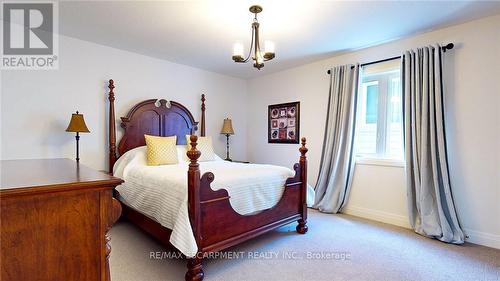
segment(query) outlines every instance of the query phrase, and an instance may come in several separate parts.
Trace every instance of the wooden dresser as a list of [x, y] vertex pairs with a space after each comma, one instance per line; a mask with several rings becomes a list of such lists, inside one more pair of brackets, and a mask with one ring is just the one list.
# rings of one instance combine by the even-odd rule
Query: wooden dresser
[[109, 280], [109, 267], [108, 260], [110, 251], [109, 240], [106, 233], [121, 214], [120, 204], [112, 196], [113, 188], [123, 182], [122, 180], [94, 170], [68, 159], [41, 159], [39, 160], [8, 160], [0, 161], [0, 176], [1, 234], [0, 238], [1, 250], [0, 266], [1, 270], [0, 281], [47, 280], [76, 281]]

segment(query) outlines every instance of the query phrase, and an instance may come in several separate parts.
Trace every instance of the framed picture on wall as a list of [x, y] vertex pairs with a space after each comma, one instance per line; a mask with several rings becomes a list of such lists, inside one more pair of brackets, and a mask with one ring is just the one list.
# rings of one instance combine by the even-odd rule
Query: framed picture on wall
[[268, 143], [299, 143], [300, 130], [299, 126], [300, 122], [300, 102], [290, 102], [292, 103], [277, 104], [268, 106]]

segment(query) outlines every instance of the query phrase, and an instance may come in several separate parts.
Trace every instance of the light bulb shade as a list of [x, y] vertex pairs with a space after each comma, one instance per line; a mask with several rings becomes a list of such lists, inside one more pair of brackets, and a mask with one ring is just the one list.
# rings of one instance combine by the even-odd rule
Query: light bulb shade
[[264, 58], [261, 52], [259, 51], [261, 50], [257, 50], [256, 52], [256, 56], [254, 60], [254, 65], [263, 66], [264, 60]]
[[85, 123], [83, 115], [78, 113], [73, 113], [69, 124], [66, 130], [68, 132], [79, 132], [86, 133], [90, 132]]
[[244, 55], [244, 53], [243, 44], [239, 43], [235, 43], [233, 47], [233, 54], [232, 59], [236, 62], [243, 62], [245, 61], [243, 57]]
[[265, 42], [265, 53], [273, 53], [274, 55], [275, 51], [275, 46], [274, 42], [267, 40]]
[[232, 120], [228, 118], [224, 119], [223, 125], [220, 133], [223, 134], [227, 135], [232, 135], [234, 134], [234, 130], [232, 126]]
[[236, 56], [243, 57], [244, 53], [244, 49], [243, 44], [239, 43], [235, 43], [233, 47], [233, 56]]

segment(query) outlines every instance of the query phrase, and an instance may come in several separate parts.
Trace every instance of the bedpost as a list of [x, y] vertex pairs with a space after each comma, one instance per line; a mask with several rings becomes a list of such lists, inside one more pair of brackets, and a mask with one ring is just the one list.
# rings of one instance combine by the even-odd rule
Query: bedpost
[[202, 104], [201, 107], [202, 114], [201, 119], [201, 129], [200, 136], [204, 137], [206, 133], [205, 130], [205, 98], [205, 94], [202, 94], [201, 97]]
[[298, 220], [298, 224], [296, 228], [297, 232], [301, 234], [305, 234], [308, 230], [307, 223], [307, 161], [306, 154], [308, 150], [305, 145], [306, 145], [306, 138], [302, 136], [301, 142], [301, 146], [299, 150], [301, 154], [299, 162], [301, 174], [301, 214], [302, 218]]
[[[201, 217], [200, 208], [200, 174], [199, 165], [197, 161], [201, 154], [201, 152], [196, 149], [198, 136], [191, 134], [190, 139], [191, 149], [186, 153], [190, 161], [188, 172], [188, 209], [189, 217], [193, 233], [198, 247], [201, 247], [201, 224], [200, 215]], [[202, 267], [202, 253], [198, 252], [195, 257], [188, 259], [187, 267], [188, 269], [185, 276], [185, 280], [194, 281], [198, 281], [203, 279], [204, 273]]]
[[115, 163], [117, 158], [116, 151], [116, 131], [115, 122], [114, 99], [115, 101], [114, 93], [113, 89], [115, 88], [114, 83], [114, 82], [111, 78], [108, 85], [109, 91], [108, 99], [110, 103], [109, 104], [109, 173], [113, 173], [113, 169], [114, 163]]

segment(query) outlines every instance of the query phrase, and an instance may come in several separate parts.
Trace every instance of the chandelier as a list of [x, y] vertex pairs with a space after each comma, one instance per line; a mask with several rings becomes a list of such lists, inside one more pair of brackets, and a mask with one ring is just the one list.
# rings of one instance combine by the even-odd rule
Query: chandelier
[[262, 6], [254, 5], [249, 8], [249, 11], [255, 15], [252, 25], [252, 36], [250, 48], [248, 55], [245, 59], [244, 56], [244, 49], [242, 44], [238, 43], [234, 44], [233, 53], [232, 59], [237, 63], [244, 63], [248, 62], [251, 57], [254, 67], [260, 70], [264, 65], [264, 61], [272, 60], [275, 56], [274, 43], [270, 41], [265, 41], [265, 46], [264, 53], [262, 53], [260, 45], [259, 34], [259, 23], [257, 19], [257, 14], [263, 11]]

